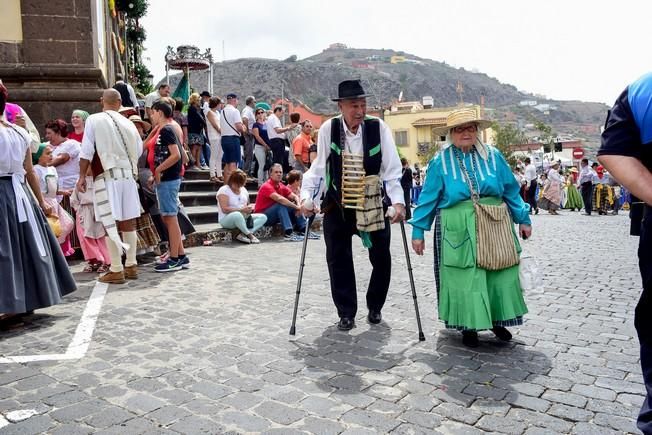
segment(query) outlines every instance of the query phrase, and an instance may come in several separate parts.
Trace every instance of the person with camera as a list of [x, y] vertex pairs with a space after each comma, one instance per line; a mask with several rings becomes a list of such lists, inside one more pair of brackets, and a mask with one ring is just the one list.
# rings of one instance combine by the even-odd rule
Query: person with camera
[[257, 244], [261, 241], [253, 234], [258, 230], [267, 222], [267, 215], [260, 213], [253, 213], [254, 208], [249, 202], [249, 194], [245, 186], [247, 176], [243, 170], [236, 169], [231, 175], [227, 183], [220, 188], [217, 193], [219, 223], [226, 229], [237, 229], [241, 232], [235, 237], [237, 241], [247, 244]]

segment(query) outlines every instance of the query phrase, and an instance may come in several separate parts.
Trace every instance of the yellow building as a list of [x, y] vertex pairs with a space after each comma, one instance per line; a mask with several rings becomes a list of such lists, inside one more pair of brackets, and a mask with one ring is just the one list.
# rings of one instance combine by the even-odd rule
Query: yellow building
[[[425, 164], [428, 155], [432, 156], [435, 153], [429, 152], [434, 146], [437, 151], [445, 142], [445, 136], [433, 134], [433, 129], [444, 126], [449, 113], [459, 107], [425, 108], [418, 102], [404, 102], [394, 104], [384, 112], [384, 120], [392, 130], [395, 142], [402, 155], [409, 160], [410, 164], [418, 163]], [[492, 131], [484, 131], [482, 139], [484, 143], [491, 143], [493, 139]], [[471, 105], [476, 110], [479, 116], [482, 108], [478, 105]]]
[[396, 56], [391, 56], [390, 61], [392, 64], [396, 64], [405, 62], [406, 60], [405, 56], [400, 56], [394, 55]]

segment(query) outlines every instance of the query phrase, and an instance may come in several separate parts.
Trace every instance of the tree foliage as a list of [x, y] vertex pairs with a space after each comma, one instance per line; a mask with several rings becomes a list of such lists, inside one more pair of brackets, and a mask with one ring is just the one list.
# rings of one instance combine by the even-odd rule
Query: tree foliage
[[527, 143], [528, 140], [524, 133], [512, 124], [500, 124], [496, 122], [492, 125], [495, 135], [495, 146], [503, 155], [507, 161], [511, 168], [517, 164], [517, 159], [514, 154], [513, 146], [519, 144]]

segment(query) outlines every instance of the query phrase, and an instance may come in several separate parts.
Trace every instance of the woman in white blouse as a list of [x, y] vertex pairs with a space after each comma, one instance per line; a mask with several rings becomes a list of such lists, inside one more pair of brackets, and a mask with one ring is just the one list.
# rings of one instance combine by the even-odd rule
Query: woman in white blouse
[[60, 119], [50, 121], [45, 125], [46, 138], [52, 147], [52, 155], [53, 159], [50, 165], [56, 167], [59, 178], [59, 189], [69, 191], [73, 190], [79, 177], [79, 156], [81, 147], [79, 142], [68, 138], [68, 130], [66, 122]]
[[[217, 193], [219, 221], [223, 228], [228, 229], [237, 229], [241, 232], [236, 236], [236, 240], [248, 244], [252, 243], [256, 244], [260, 242], [259, 239], [254, 236], [254, 232], [261, 228], [267, 220], [266, 214], [253, 214], [253, 206], [249, 204], [249, 195], [244, 186], [246, 182], [246, 175], [243, 171], [238, 169], [230, 175], [227, 185], [222, 186]], [[249, 220], [253, 225], [250, 227], [247, 226], [247, 216], [252, 216]]]
[[[49, 215], [53, 210], [44, 200], [41, 194], [38, 180], [33, 170], [30, 146], [31, 139], [28, 133], [20, 127], [2, 120], [0, 126], [0, 272], [3, 283], [0, 287], [0, 319], [24, 313], [57, 304], [61, 301], [61, 297], [76, 290], [76, 285], [54, 235], [46, 222], [44, 212]], [[7, 95], [6, 88], [0, 84], [0, 114], [4, 111]], [[34, 194], [30, 193], [26, 181]]]

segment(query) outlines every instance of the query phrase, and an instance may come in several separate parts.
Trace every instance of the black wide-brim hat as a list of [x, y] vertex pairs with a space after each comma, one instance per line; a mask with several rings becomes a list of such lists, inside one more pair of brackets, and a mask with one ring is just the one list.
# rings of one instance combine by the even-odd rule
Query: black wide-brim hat
[[334, 101], [339, 101], [352, 99], [365, 98], [369, 96], [369, 95], [365, 93], [363, 88], [359, 80], [347, 80], [342, 82], [338, 86], [338, 97], [331, 100]]

